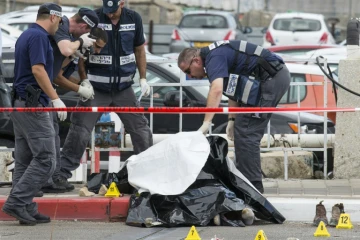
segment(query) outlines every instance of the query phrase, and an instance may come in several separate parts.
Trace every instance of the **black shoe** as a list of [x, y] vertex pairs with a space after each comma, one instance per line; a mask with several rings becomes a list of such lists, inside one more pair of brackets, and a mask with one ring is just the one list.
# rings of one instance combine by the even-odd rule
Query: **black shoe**
[[254, 187], [262, 194], [264, 193], [264, 189], [263, 186], [262, 181], [255, 181], [251, 182]]
[[[39, 213], [35, 214], [37, 215], [32, 216], [36, 221], [36, 223], [49, 223], [51, 221], [49, 216], [44, 215]], [[22, 221], [20, 221], [20, 224], [24, 225], [25, 223]]]
[[66, 188], [62, 186], [60, 186], [54, 183], [54, 184], [42, 187], [41, 190], [44, 193], [62, 193], [66, 192]]
[[19, 208], [9, 208], [5, 206], [3, 206], [2, 209], [3, 212], [13, 217], [22, 222], [23, 222], [24, 225], [32, 225], [30, 226], [36, 225], [37, 222], [35, 218], [31, 216], [30, 216], [25, 207]]
[[74, 185], [70, 184], [66, 178], [62, 177], [59, 178], [55, 180], [54, 181], [55, 184], [59, 186], [63, 187], [67, 190], [65, 191], [71, 191], [75, 189]]
[[43, 197], [43, 193], [44, 194], [42, 191], [38, 191], [35, 195], [34, 197]]

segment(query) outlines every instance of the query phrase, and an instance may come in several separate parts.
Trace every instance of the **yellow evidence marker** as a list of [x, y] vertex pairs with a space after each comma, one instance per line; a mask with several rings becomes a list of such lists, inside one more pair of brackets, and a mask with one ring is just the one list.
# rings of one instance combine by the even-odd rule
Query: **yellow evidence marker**
[[337, 224], [336, 228], [339, 229], [352, 229], [353, 227], [353, 226], [350, 220], [350, 215], [348, 214], [342, 213], [339, 218], [338, 224]]
[[192, 226], [190, 229], [190, 230], [186, 238], [184, 239], [187, 240], [201, 240], [201, 239], [195, 227], [196, 226]]
[[259, 230], [259, 231], [256, 236], [254, 240], [268, 240], [263, 230]]
[[112, 182], [110, 185], [109, 189], [108, 190], [105, 195], [105, 197], [119, 197], [120, 195], [120, 193], [117, 187], [115, 182]]
[[323, 221], [321, 221], [318, 226], [317, 229], [314, 234], [315, 237], [330, 237], [330, 235], [326, 228], [326, 227]]

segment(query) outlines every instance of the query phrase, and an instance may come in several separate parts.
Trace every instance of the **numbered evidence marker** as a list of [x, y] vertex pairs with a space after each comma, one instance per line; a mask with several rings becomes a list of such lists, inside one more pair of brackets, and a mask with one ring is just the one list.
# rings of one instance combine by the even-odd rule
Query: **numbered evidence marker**
[[321, 221], [318, 226], [317, 229], [314, 234], [315, 237], [330, 237], [330, 235], [326, 228], [326, 227], [323, 221]]
[[263, 230], [259, 230], [259, 231], [256, 236], [254, 240], [268, 240]]
[[190, 230], [186, 238], [184, 239], [187, 240], [201, 240], [201, 239], [195, 227], [196, 226], [192, 226], [190, 229]]
[[336, 228], [339, 229], [352, 229], [353, 227], [353, 226], [350, 220], [350, 215], [348, 214], [342, 213], [339, 218], [338, 224], [337, 224]]
[[109, 189], [108, 190], [105, 195], [105, 197], [119, 197], [120, 195], [120, 193], [117, 187], [115, 182], [112, 182], [110, 185]]

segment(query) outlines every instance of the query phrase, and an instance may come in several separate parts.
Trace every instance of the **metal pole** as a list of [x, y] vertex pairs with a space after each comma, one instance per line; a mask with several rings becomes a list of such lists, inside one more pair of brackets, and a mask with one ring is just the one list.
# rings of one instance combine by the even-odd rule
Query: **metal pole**
[[349, 18], [351, 18], [353, 14], [352, 13], [352, 0], [349, 0], [349, 16], [350, 14]]
[[238, 0], [237, 5], [237, 12], [239, 15], [240, 11], [240, 0]]

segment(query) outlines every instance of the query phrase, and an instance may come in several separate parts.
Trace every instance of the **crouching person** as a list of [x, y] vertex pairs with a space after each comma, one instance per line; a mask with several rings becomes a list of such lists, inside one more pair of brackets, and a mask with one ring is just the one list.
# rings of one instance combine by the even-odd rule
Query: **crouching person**
[[[50, 218], [39, 213], [37, 209], [37, 205], [33, 200], [35, 195], [53, 174], [55, 167], [55, 133], [52, 121], [49, 112], [12, 112], [11, 117], [14, 126], [15, 144], [15, 168], [13, 180], [13, 186], [9, 196], [1, 210], [7, 214], [14, 217], [19, 220], [21, 224], [34, 225], [38, 223], [45, 223], [50, 222]], [[65, 107], [64, 103], [60, 100], [52, 85], [53, 67], [53, 50], [50, 44], [49, 35], [54, 35], [58, 28], [61, 21], [62, 10], [59, 5], [52, 3], [45, 3], [39, 7], [36, 22], [30, 28], [23, 32], [17, 41], [15, 47], [15, 78], [13, 86], [14, 92], [14, 107], [32, 107], [32, 108], [49, 106], [60, 107]], [[59, 118], [66, 119], [66, 112], [58, 112]]]

